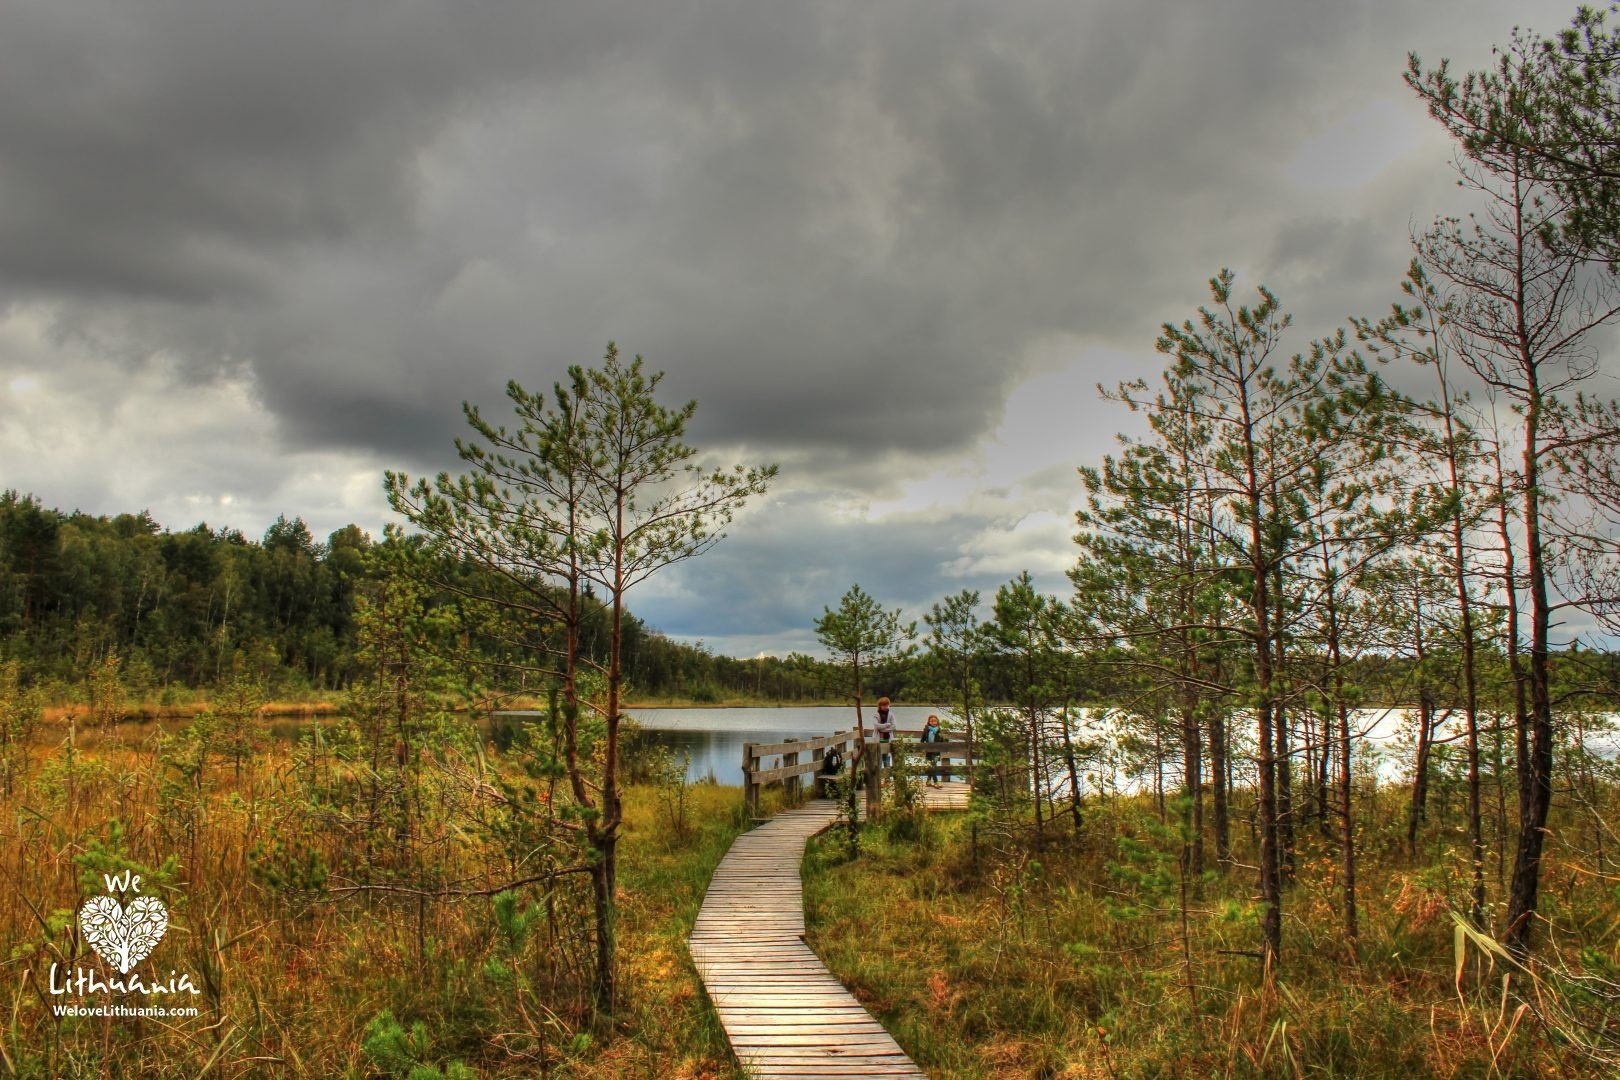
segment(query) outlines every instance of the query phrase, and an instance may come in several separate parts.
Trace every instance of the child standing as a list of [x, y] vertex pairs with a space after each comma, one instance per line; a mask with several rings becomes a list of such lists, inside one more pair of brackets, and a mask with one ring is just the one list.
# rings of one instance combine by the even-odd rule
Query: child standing
[[[937, 715], [930, 715], [919, 739], [924, 743], [938, 743], [943, 741], [943, 734]], [[930, 752], [925, 754], [928, 765], [927, 776], [927, 786], [938, 787], [944, 773], [939, 766], [941, 754]]]

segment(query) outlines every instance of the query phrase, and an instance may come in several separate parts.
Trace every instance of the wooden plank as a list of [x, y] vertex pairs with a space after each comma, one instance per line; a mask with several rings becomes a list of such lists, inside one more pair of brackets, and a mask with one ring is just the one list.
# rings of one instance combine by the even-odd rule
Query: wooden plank
[[862, 1077], [898, 1077], [926, 1080], [925, 1076], [913, 1065], [830, 1060], [826, 1062], [810, 1062], [790, 1064], [781, 1062], [757, 1062], [750, 1060], [746, 1062], [753, 1080], [844, 1080]]
[[845, 1058], [831, 1058], [820, 1060], [809, 1058], [781, 1059], [762, 1059], [750, 1055], [739, 1059], [755, 1080], [772, 1080], [776, 1078], [815, 1076], [849, 1077], [894, 1076], [926, 1080], [925, 1075], [907, 1060], [894, 1061], [879, 1059]]
[[792, 1005], [812, 1008], [841, 1006], [845, 1003], [847, 991], [835, 983], [831, 988], [809, 987], [797, 988], [789, 985], [723, 986], [715, 988], [711, 995], [717, 1006], [744, 1008], [759, 1005]]
[[938, 753], [944, 756], [954, 758], [965, 758], [968, 749], [965, 741], [956, 740], [927, 743], [912, 739], [899, 740], [911, 753]]
[[820, 1066], [830, 1062], [841, 1064], [846, 1063], [859, 1064], [864, 1070], [876, 1066], [891, 1066], [915, 1070], [915, 1065], [903, 1054], [821, 1054], [808, 1049], [800, 1054], [774, 1050], [767, 1053], [757, 1053], [752, 1048], [738, 1053], [739, 1060], [746, 1065], [761, 1069], [779, 1065], [792, 1066], [816, 1065]]
[[800, 777], [820, 772], [822, 762], [814, 760], [791, 765], [785, 765], [770, 769], [763, 769], [751, 773], [751, 783], [763, 785], [778, 782], [791, 777]]
[[[802, 887], [798, 872], [807, 839], [837, 820], [837, 808], [823, 799], [783, 813], [737, 840], [715, 872], [688, 943], [692, 958], [739, 1062], [755, 1077], [924, 1077], [915, 1064], [804, 943]], [[813, 748], [813, 741], [784, 744], [783, 753], [802, 753]], [[750, 754], [771, 753], [770, 746], [749, 746]]]
[[718, 1009], [724, 1020], [745, 1025], [794, 1023], [812, 1027], [876, 1022], [868, 1013], [857, 1005], [809, 1012], [797, 1008], [783, 1007], [774, 1009], [752, 1008], [747, 1009], [723, 1008]]
[[825, 1018], [806, 1018], [820, 1022], [797, 1025], [784, 1018], [768, 1021], [733, 1016], [731, 1020], [737, 1029], [734, 1033], [739, 1040], [751, 1041], [770, 1036], [779, 1036], [785, 1041], [784, 1045], [816, 1042], [830, 1038], [860, 1041], [871, 1039], [881, 1040], [890, 1038], [885, 1030], [868, 1016], [865, 1020], [843, 1019], [830, 1021]]
[[915, 1066], [904, 1054], [872, 1055], [821, 1055], [808, 1051], [801, 1054], [777, 1053], [759, 1054], [749, 1050], [738, 1055], [740, 1061], [757, 1070], [767, 1070], [779, 1066], [818, 1066], [823, 1067], [827, 1064], [854, 1064], [869, 1072], [873, 1067], [890, 1066], [904, 1070], [915, 1070]]
[[905, 1080], [926, 1080], [925, 1075], [911, 1066], [866, 1065], [856, 1062], [841, 1063], [831, 1062], [824, 1064], [794, 1066], [775, 1063], [749, 1066], [752, 1080], [855, 1080], [866, 1077], [901, 1078]]
[[837, 745], [841, 747], [854, 743], [854, 732], [850, 730], [797, 741], [772, 744], [750, 744], [756, 756], [773, 756], [795, 751], [809, 751]]
[[893, 1039], [881, 1027], [865, 1032], [827, 1031], [823, 1033], [811, 1034], [800, 1032], [785, 1034], [775, 1031], [759, 1034], [732, 1033], [732, 1042], [740, 1054], [744, 1049], [769, 1048], [784, 1051], [790, 1050], [815, 1052], [830, 1050], [855, 1056], [861, 1051], [870, 1050], [874, 1052], [873, 1056], [892, 1053], [895, 1045]]

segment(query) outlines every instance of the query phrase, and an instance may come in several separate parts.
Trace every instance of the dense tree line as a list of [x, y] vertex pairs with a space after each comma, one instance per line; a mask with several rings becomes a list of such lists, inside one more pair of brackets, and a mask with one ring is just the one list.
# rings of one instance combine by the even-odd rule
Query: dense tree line
[[[136, 701], [159, 701], [166, 690], [211, 688], [245, 671], [276, 693], [349, 689], [365, 671], [357, 650], [356, 596], [361, 589], [375, 589], [390, 571], [374, 550], [383, 543], [350, 524], [317, 541], [301, 518], [278, 518], [260, 539], [202, 524], [185, 531], [169, 531], [144, 511], [107, 517], [48, 508], [34, 495], [0, 492], [0, 658], [17, 662], [24, 682], [68, 692], [109, 656], [116, 656], [127, 696]], [[737, 659], [671, 639], [629, 614], [623, 624], [623, 664], [633, 693], [706, 702], [742, 697], [788, 702], [813, 700], [825, 694], [820, 662], [808, 657]], [[581, 645], [591, 655], [606, 656], [608, 630], [602, 605], [588, 604], [581, 625]], [[492, 640], [478, 647], [497, 651]]]
[[[357, 653], [356, 594], [390, 572], [372, 556], [380, 542], [352, 523], [317, 541], [301, 517], [279, 517], [259, 539], [205, 524], [172, 532], [144, 511], [101, 516], [46, 507], [36, 495], [0, 491], [0, 656], [18, 662], [28, 683], [72, 687], [110, 654], [118, 657], [125, 687], [133, 699], [156, 702], [166, 689], [208, 689], [246, 670], [276, 693], [348, 689], [363, 672]], [[670, 638], [631, 614], [623, 624], [623, 665], [635, 694], [703, 703], [748, 699], [789, 703], [827, 700], [842, 692], [830, 663], [801, 653], [737, 659]], [[608, 629], [601, 605], [589, 604], [581, 625], [581, 644], [588, 654], [605, 656]], [[926, 696], [926, 686], [907, 662], [886, 674], [878, 693]], [[985, 681], [992, 698], [1009, 697], [1012, 683], [992, 673]]]
[[0, 649], [36, 680], [73, 683], [108, 655], [118, 655], [131, 690], [142, 694], [168, 687], [208, 687], [244, 667], [283, 686], [337, 689], [354, 677], [354, 594], [366, 574], [365, 552], [371, 542], [359, 528], [349, 525], [318, 543], [301, 519], [279, 518], [257, 542], [234, 530], [199, 525], [185, 532], [168, 532], [145, 511], [108, 517], [45, 508], [38, 498], [10, 491], [0, 494]]
[[[299, 517], [278, 519], [259, 540], [204, 524], [179, 532], [169, 531], [144, 511], [107, 517], [46, 508], [36, 496], [0, 491], [0, 656], [18, 663], [25, 683], [71, 687], [110, 654], [120, 658], [121, 676], [132, 698], [156, 701], [166, 688], [201, 690], [247, 670], [273, 691], [344, 690], [363, 674], [357, 654], [356, 594], [389, 573], [374, 556], [379, 543], [353, 524], [317, 541]], [[839, 700], [847, 694], [846, 677], [828, 660], [799, 653], [738, 659], [670, 638], [631, 615], [624, 624], [625, 667], [635, 693], [701, 703], [745, 699], [790, 703]], [[926, 655], [902, 657], [878, 670], [866, 684], [869, 699], [881, 694], [920, 704], [946, 701], [936, 662]], [[1390, 704], [1409, 700], [1416, 663], [1399, 651], [1354, 658], [1347, 667], [1364, 702]], [[1117, 701], [1130, 693], [1130, 682], [1113, 662], [1083, 664], [1067, 692], [1077, 704]], [[977, 699], [1004, 703], [1020, 699], [1018, 660], [993, 652], [980, 658], [972, 673]], [[1553, 660], [1572, 672], [1565, 682], [1620, 683], [1613, 660], [1589, 652]], [[592, 654], [603, 651], [607, 625], [594, 608], [582, 624], [582, 643]], [[1445, 660], [1435, 657], [1429, 669], [1444, 670]]]

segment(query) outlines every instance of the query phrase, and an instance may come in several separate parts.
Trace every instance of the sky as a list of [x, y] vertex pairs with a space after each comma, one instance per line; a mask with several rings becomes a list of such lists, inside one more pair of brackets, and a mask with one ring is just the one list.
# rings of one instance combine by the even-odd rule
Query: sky
[[716, 463], [779, 464], [772, 492], [740, 513], [718, 547], [641, 585], [628, 602], [656, 630], [736, 656], [817, 650], [812, 622], [854, 583], [911, 619], [964, 587], [992, 593], [1022, 570], [1062, 595], [1081, 492], [1076, 466], [1097, 462], [1134, 421], [1096, 387], [1159, 372], [1158, 327], [1193, 316], [1220, 267], [1235, 270], [1243, 296], [1264, 281], [1295, 316], [1296, 347], [1396, 301], [1413, 231], [1460, 207], [1449, 141], [1401, 80], [1408, 53], [1480, 69], [1517, 24], [1548, 34], [1568, 23], [1576, 5], [1529, 0], [1224, 0], [1221, 4], [907, 0], [600, 0], [586, 5], [507, 0], [7, 0], [0, 8], [0, 485], [96, 515], [145, 510], [174, 531], [202, 522], [259, 536], [278, 515], [301, 516], [319, 538], [352, 521], [376, 536], [393, 517], [382, 491], [383, 470], [454, 471], [465, 400], [499, 417], [509, 378], [535, 390], [600, 359], [609, 340], [661, 372], [666, 403], [699, 402], [688, 439]]

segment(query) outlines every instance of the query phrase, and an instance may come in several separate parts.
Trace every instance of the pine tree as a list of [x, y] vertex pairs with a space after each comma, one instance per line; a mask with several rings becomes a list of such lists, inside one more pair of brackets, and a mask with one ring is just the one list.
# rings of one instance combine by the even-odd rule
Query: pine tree
[[[596, 925], [595, 995], [601, 1011], [613, 1012], [617, 989], [615, 950], [617, 842], [622, 819], [618, 751], [624, 684], [625, 601], [629, 590], [670, 565], [698, 556], [723, 538], [722, 529], [746, 501], [766, 491], [776, 467], [703, 470], [683, 437], [697, 403], [671, 409], [655, 400], [662, 373], [647, 374], [640, 356], [624, 366], [611, 342], [600, 368], [571, 367], [549, 396], [529, 393], [513, 380], [506, 391], [521, 425], [514, 430], [489, 424], [471, 404], [464, 411], [479, 439], [456, 444], [469, 473], [412, 484], [404, 474], [387, 474], [390, 503], [445, 551], [480, 569], [484, 581], [450, 583], [478, 602], [535, 624], [531, 638], [545, 656], [537, 667], [561, 686], [565, 766], [591, 855]], [[602, 723], [602, 765], [595, 775], [580, 743], [583, 713], [594, 715]], [[606, 661], [596, 660], [582, 645], [581, 634], [597, 611], [607, 616]], [[584, 692], [581, 670], [591, 669], [603, 687], [600, 696]]]

